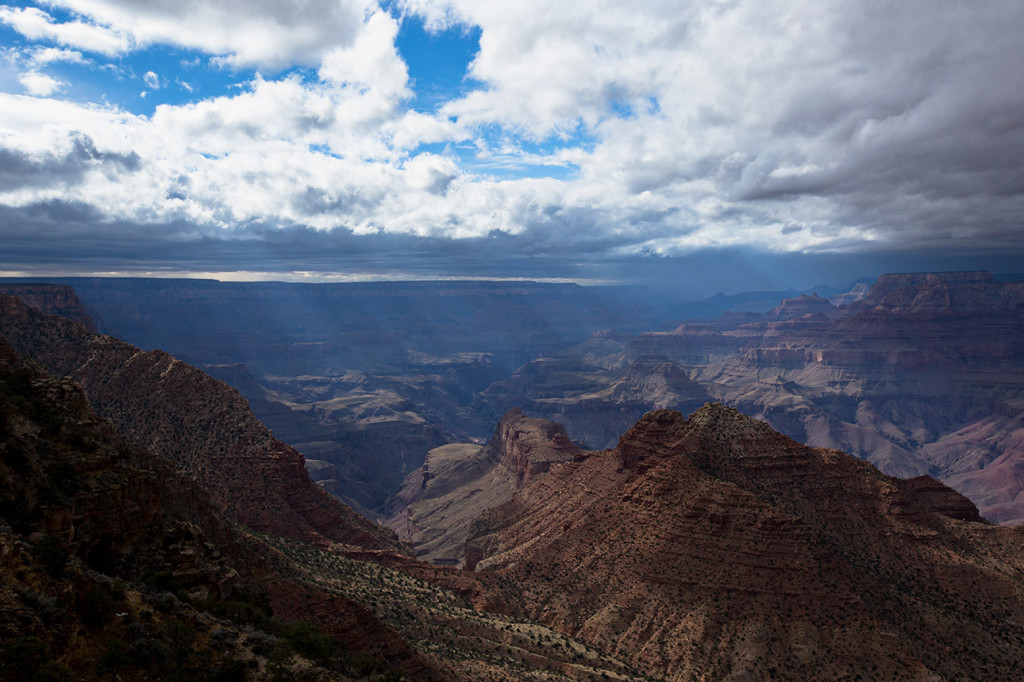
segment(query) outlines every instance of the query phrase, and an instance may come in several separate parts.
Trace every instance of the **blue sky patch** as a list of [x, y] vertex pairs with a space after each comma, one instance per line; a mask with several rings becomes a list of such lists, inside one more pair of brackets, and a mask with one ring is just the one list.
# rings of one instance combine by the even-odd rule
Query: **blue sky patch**
[[403, 18], [396, 40], [397, 50], [407, 65], [411, 88], [415, 96], [411, 104], [415, 109], [430, 113], [435, 111], [446, 102], [460, 97], [484, 84], [469, 77], [467, 72], [469, 66], [479, 49], [480, 30], [476, 27], [457, 26], [433, 33], [427, 30], [422, 19], [414, 15], [408, 15]]

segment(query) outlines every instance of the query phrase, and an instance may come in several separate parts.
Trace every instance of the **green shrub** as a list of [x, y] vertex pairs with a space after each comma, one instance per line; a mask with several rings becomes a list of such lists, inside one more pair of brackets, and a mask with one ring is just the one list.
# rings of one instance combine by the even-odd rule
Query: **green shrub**
[[55, 661], [50, 661], [42, 666], [32, 679], [35, 682], [73, 682], [75, 679], [73, 672], [65, 665]]
[[170, 659], [170, 649], [161, 641], [153, 638], [143, 637], [132, 642], [128, 650], [129, 658], [133, 664], [139, 667], [162, 666]]
[[192, 653], [193, 647], [197, 638], [197, 634], [193, 628], [183, 621], [176, 619], [171, 619], [165, 623], [161, 631], [162, 636], [167, 642], [172, 656], [180, 661], [186, 658]]
[[340, 645], [336, 640], [318, 629], [315, 625], [307, 622], [297, 622], [286, 625], [283, 637], [295, 651], [307, 658], [327, 666], [340, 652]]
[[249, 665], [244, 661], [231, 658], [225, 658], [216, 669], [213, 676], [214, 682], [245, 682], [249, 676]]
[[141, 576], [141, 581], [158, 591], [165, 592], [175, 592], [182, 589], [183, 585], [176, 579], [170, 571], [165, 570], [157, 572], [150, 571], [145, 573]]

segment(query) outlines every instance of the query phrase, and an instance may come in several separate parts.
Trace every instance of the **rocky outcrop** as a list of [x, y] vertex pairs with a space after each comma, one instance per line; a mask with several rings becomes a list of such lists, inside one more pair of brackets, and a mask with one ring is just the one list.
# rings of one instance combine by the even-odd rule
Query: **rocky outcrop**
[[837, 451], [807, 447], [728, 407], [710, 403], [686, 419], [674, 411], [653, 411], [634, 426], [611, 452], [594, 453], [555, 465], [523, 487], [509, 502], [479, 517], [467, 545], [479, 574], [516, 585], [521, 598], [510, 601], [509, 608], [626, 659], [651, 676], [675, 679], [769, 679], [843, 678], [866, 673], [878, 679], [972, 676], [984, 669], [991, 679], [1011, 679], [1024, 648], [1015, 615], [1024, 605], [1024, 534], [982, 522], [971, 502], [930, 478], [902, 481], [885, 476], [868, 463]]
[[172, 462], [194, 477], [231, 518], [256, 530], [318, 542], [337, 542], [370, 548], [400, 550], [396, 540], [390, 532], [360, 516], [311, 482], [300, 453], [279, 441], [254, 416], [237, 391], [161, 351], [146, 352], [111, 337], [99, 336], [64, 318], [45, 315], [12, 297], [0, 297], [0, 331], [18, 351], [33, 358], [57, 376], [69, 376], [81, 385], [92, 407], [130, 440]]
[[803, 295], [796, 298], [785, 299], [778, 306], [763, 314], [768, 321], [796, 319], [809, 315], [822, 315], [826, 317], [833, 317], [840, 314], [837, 308], [827, 299], [815, 294], [811, 296]]
[[97, 328], [93, 315], [89, 312], [69, 285], [40, 284], [0, 284], [0, 295], [8, 295], [17, 297], [29, 305], [46, 313], [58, 315], [67, 318], [84, 326], [92, 332], [96, 332]]
[[582, 450], [571, 441], [562, 425], [542, 419], [529, 419], [520, 409], [513, 409], [504, 415], [497, 426], [493, 437], [486, 447], [491, 458], [496, 459], [499, 465], [513, 481], [516, 487], [526, 484], [535, 476], [548, 470], [552, 463], [570, 460]]
[[408, 476], [402, 489], [392, 502], [392, 515], [387, 524], [413, 546], [419, 558], [444, 565], [462, 566], [464, 562], [464, 546], [473, 520], [483, 512], [506, 503], [518, 489], [549, 470], [553, 464], [572, 460], [584, 452], [571, 441], [561, 425], [542, 419], [531, 419], [516, 408], [503, 416], [497, 425], [493, 436], [487, 445], [454, 444], [432, 449], [421, 468]]

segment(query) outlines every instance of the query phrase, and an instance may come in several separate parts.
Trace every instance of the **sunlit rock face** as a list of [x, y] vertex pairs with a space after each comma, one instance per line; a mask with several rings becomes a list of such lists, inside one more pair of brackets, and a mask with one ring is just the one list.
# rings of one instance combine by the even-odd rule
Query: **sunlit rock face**
[[508, 502], [478, 517], [466, 546], [467, 565], [480, 574], [517, 585], [523, 596], [514, 606], [528, 616], [608, 649], [654, 677], [754, 678], [771, 668], [784, 679], [836, 677], [867, 669], [880, 678], [953, 675], [987, 664], [993, 676], [1011, 675], [1022, 647], [1015, 635], [997, 625], [1024, 601], [1024, 537], [1016, 530], [984, 523], [969, 500], [930, 478], [903, 480], [888, 477], [866, 462], [837, 451], [804, 446], [731, 408], [709, 403], [687, 418], [666, 409], [647, 414], [609, 451], [590, 453], [554, 465], [517, 491]]
[[392, 501], [392, 514], [387, 524], [414, 547], [418, 558], [445, 565], [463, 566], [465, 562], [464, 551], [471, 524], [479, 515], [508, 501], [514, 493], [556, 463], [570, 461], [584, 452], [570, 441], [563, 426], [546, 420], [529, 418], [516, 408], [502, 416], [488, 445], [452, 444], [431, 450], [421, 468], [408, 476], [401, 490]]

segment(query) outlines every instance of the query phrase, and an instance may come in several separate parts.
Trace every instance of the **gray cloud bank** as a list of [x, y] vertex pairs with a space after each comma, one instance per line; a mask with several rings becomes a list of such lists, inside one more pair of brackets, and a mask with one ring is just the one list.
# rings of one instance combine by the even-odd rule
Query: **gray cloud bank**
[[396, 234], [354, 235], [344, 230], [320, 231], [301, 226], [283, 227], [252, 224], [233, 230], [204, 231], [184, 222], [150, 225], [142, 231], [137, 224], [97, 221], [96, 210], [88, 205], [57, 203], [23, 209], [0, 208], [0, 226], [19, 225], [19, 229], [0, 228], [5, 251], [0, 260], [0, 271], [50, 276], [89, 274], [168, 276], [198, 274], [203, 276], [310, 281], [342, 281], [368, 279], [431, 279], [460, 278], [554, 280], [603, 285], [639, 285], [648, 288], [662, 300], [695, 300], [720, 292], [733, 293], [746, 290], [806, 289], [822, 283], [840, 287], [862, 277], [897, 271], [989, 269], [999, 273], [1022, 272], [1020, 255], [1010, 252], [999, 254], [920, 248], [897, 251], [889, 249], [851, 253], [774, 253], [748, 247], [703, 249], [676, 256], [614, 255], [603, 249], [582, 250], [563, 245], [545, 247], [529, 237], [500, 234], [456, 240]]

